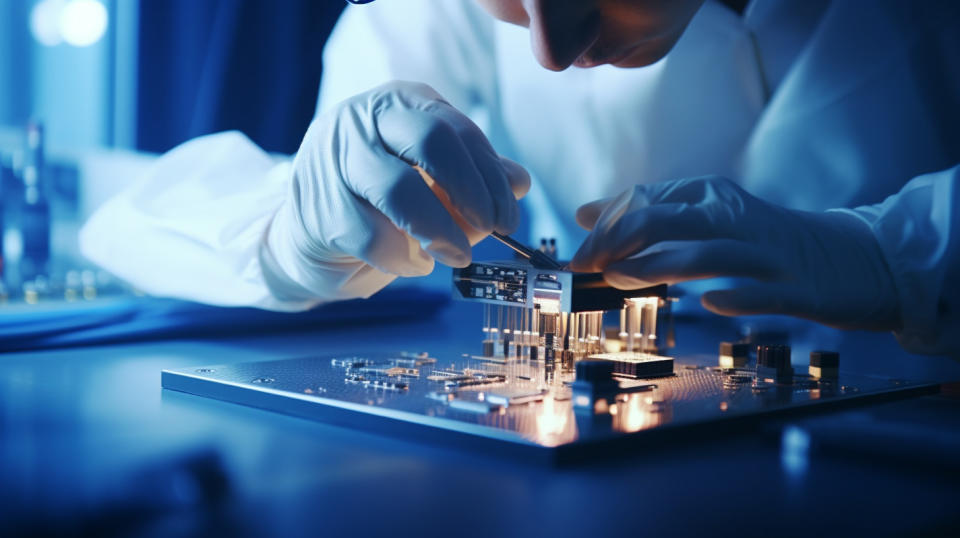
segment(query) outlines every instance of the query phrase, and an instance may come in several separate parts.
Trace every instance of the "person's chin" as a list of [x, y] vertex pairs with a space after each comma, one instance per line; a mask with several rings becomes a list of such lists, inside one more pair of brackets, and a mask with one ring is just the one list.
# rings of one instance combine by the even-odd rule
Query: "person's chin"
[[651, 51], [644, 48], [640, 48], [625, 56], [610, 63], [612, 65], [619, 68], [636, 68], [648, 66], [655, 63], [664, 57], [665, 53], [660, 53]]
[[615, 56], [598, 59], [587, 59], [583, 57], [578, 58], [574, 63], [575, 67], [586, 68], [590, 68], [605, 65], [612, 65], [619, 66], [618, 63], [627, 59], [632, 55], [632, 51], [625, 51], [627, 52]]
[[625, 56], [615, 59], [611, 64], [619, 68], [635, 68], [648, 66], [658, 62], [672, 50], [680, 36], [667, 35], [662, 37], [648, 40], [630, 50]]

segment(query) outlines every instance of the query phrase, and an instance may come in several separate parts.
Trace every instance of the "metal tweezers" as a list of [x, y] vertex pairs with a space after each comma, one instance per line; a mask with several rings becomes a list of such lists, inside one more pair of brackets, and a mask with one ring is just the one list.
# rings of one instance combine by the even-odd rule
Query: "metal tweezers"
[[539, 250], [532, 249], [526, 246], [510, 237], [494, 231], [490, 234], [498, 240], [515, 251], [522, 256], [528, 259], [533, 266], [540, 269], [554, 269], [559, 270], [564, 266], [543, 252]]

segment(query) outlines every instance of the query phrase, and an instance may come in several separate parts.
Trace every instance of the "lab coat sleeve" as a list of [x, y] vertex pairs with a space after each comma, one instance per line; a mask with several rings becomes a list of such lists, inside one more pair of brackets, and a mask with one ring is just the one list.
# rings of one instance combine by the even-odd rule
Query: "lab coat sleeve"
[[960, 341], [955, 333], [960, 326], [960, 249], [960, 165], [951, 169], [914, 178], [897, 193], [880, 204], [843, 211], [856, 215], [870, 225], [881, 247], [898, 291], [903, 327], [895, 334], [902, 346], [913, 353], [942, 354], [960, 357]]
[[[224, 132], [191, 140], [165, 154], [126, 189], [99, 208], [81, 229], [79, 240], [81, 252], [92, 261], [150, 295], [178, 298], [225, 306], [254, 306], [274, 310], [303, 310], [317, 304], [320, 300], [284, 299], [285, 294], [271, 291], [269, 267], [265, 272], [264, 238], [272, 218], [285, 199], [290, 185], [291, 163], [286, 160], [276, 161], [240, 132]], [[290, 297], [305, 296], [287, 292]]]
[[318, 114], [325, 112], [344, 99], [392, 80], [407, 80], [425, 83], [431, 86], [449, 102], [484, 128], [489, 107], [495, 99], [496, 75], [493, 47], [493, 18], [479, 7], [474, 0], [391, 0], [368, 5], [348, 6], [337, 23], [325, 47], [323, 55], [323, 71], [318, 102]]

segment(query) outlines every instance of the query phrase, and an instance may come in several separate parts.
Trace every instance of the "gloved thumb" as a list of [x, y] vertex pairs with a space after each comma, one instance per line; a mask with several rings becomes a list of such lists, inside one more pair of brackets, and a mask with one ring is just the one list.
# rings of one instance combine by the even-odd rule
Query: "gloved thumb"
[[512, 160], [502, 156], [500, 158], [503, 165], [506, 176], [512, 191], [516, 199], [519, 200], [528, 193], [531, 183], [530, 175], [521, 165]]

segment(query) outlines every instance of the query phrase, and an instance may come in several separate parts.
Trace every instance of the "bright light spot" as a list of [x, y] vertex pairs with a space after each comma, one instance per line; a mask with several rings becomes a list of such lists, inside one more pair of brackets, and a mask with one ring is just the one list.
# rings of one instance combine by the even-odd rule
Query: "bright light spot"
[[47, 46], [54, 46], [60, 43], [62, 40], [58, 26], [58, 20], [60, 12], [63, 6], [63, 0], [43, 0], [34, 5], [30, 15], [30, 30], [35, 40], [41, 44]]
[[553, 397], [548, 396], [544, 398], [543, 403], [536, 417], [537, 440], [543, 443], [552, 446], [563, 439], [556, 439], [564, 432], [568, 422], [567, 410], [560, 406], [555, 404]]
[[641, 405], [641, 398], [637, 395], [632, 395], [624, 407], [622, 405], [622, 416], [620, 424], [620, 430], [631, 433], [659, 425], [663, 416], [659, 413], [651, 412], [648, 408]]
[[806, 431], [796, 426], [788, 426], [782, 431], [781, 444], [781, 463], [783, 468], [787, 475], [796, 478], [800, 477], [804, 475], [809, 465], [809, 459], [810, 437]]
[[34, 5], [30, 15], [30, 30], [35, 40], [44, 46], [55, 46], [63, 42], [79, 48], [94, 44], [102, 38], [106, 31], [108, 23], [108, 11], [99, 0], [41, 0]]
[[64, 41], [71, 45], [78, 47], [90, 46], [100, 40], [106, 31], [108, 20], [108, 13], [103, 4], [96, 0], [71, 0], [61, 10], [59, 20], [59, 30]]

